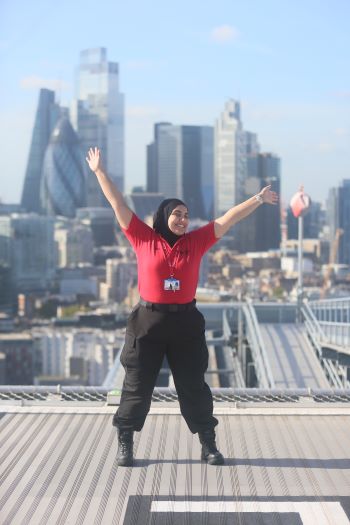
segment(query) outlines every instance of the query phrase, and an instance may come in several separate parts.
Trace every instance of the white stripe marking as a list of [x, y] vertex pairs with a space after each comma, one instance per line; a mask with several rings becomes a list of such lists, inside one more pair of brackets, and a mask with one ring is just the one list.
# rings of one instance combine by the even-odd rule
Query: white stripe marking
[[225, 512], [236, 513], [294, 513], [298, 513], [302, 521], [303, 525], [330, 525], [349, 525], [349, 521], [342, 507], [339, 502], [301, 502], [291, 501], [287, 502], [241, 501], [206, 501], [202, 502], [198, 501], [154, 501], [151, 505], [151, 512], [195, 512], [199, 513], [208, 512], [212, 512], [221, 513]]

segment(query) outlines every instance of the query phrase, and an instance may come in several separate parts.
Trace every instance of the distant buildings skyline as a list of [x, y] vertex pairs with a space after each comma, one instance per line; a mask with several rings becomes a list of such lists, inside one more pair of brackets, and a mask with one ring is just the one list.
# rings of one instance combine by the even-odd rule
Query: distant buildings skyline
[[[118, 63], [107, 61], [107, 51], [104, 47], [81, 51], [80, 63], [77, 69], [77, 89], [76, 98], [72, 101], [70, 115], [67, 109], [59, 106], [55, 100], [55, 92], [47, 89], [40, 89], [37, 111], [32, 133], [32, 139], [23, 186], [21, 205], [28, 212], [45, 213], [74, 217], [76, 208], [87, 205], [95, 207], [108, 205], [95, 178], [86, 165], [85, 157], [89, 148], [97, 145], [101, 150], [104, 164], [109, 175], [122, 192], [124, 187], [124, 96], [119, 90], [119, 68]], [[54, 129], [61, 118], [65, 118], [60, 130]], [[70, 124], [75, 126], [76, 136]]]
[[[106, 48], [96, 48], [82, 51], [77, 69], [77, 85], [76, 96], [71, 105], [71, 120], [78, 134], [76, 139], [67, 120], [65, 126], [65, 132], [54, 130], [54, 125], [68, 112], [56, 104], [54, 91], [40, 90], [38, 108], [33, 130], [32, 143], [23, 188], [22, 207], [36, 212], [73, 217], [77, 209], [85, 206], [98, 208], [107, 204], [94, 176], [88, 170], [84, 160], [68, 152], [70, 142], [80, 143], [81, 152], [86, 152], [91, 145], [96, 144], [100, 147], [107, 172], [121, 191], [124, 185], [124, 96], [119, 90], [119, 65], [115, 62], [108, 62]], [[261, 153], [257, 133], [244, 130], [240, 101], [228, 98], [214, 126], [196, 126], [159, 122], [154, 124], [154, 141], [147, 146], [147, 176], [146, 191], [139, 204], [147, 208], [158, 199], [154, 194], [181, 198], [188, 204], [191, 217], [209, 220], [224, 213], [231, 207], [257, 192], [265, 185], [271, 182], [274, 190], [280, 193], [281, 183], [281, 159], [274, 153]], [[280, 215], [278, 207], [272, 209], [265, 207], [235, 228], [233, 246], [241, 251], [276, 249], [280, 241]], [[53, 133], [66, 138], [64, 147]], [[345, 240], [345, 236], [340, 243], [340, 255]], [[53, 149], [62, 150], [54, 157]]]

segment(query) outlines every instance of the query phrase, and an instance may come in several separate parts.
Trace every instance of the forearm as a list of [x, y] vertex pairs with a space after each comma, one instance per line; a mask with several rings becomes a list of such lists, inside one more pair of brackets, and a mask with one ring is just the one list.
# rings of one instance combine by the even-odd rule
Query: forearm
[[221, 238], [232, 226], [248, 216], [258, 208], [262, 204], [256, 199], [255, 195], [242, 203], [233, 207], [227, 211], [224, 215], [218, 218], [214, 221], [215, 235], [217, 238]]
[[132, 216], [132, 212], [126, 203], [122, 194], [111, 180], [104, 171], [99, 168], [95, 172], [96, 177], [105, 196], [111, 205], [116, 215], [118, 221], [120, 225], [124, 228], [128, 227]]

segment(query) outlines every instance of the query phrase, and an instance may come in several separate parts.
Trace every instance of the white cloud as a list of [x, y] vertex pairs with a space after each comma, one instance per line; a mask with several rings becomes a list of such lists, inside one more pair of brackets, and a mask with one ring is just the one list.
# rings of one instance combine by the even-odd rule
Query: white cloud
[[334, 95], [338, 98], [350, 98], [350, 91], [348, 90], [342, 90], [344, 91], [340, 91], [334, 92]]
[[59, 79], [47, 79], [33, 75], [31, 76], [23, 77], [20, 81], [20, 85], [22, 89], [35, 89], [46, 88], [59, 91], [65, 91], [71, 88], [70, 84], [66, 82]]
[[334, 134], [338, 137], [342, 137], [347, 136], [349, 132], [348, 131], [346, 128], [337, 128], [334, 130]]
[[151, 106], [130, 106], [126, 108], [126, 114], [128, 117], [141, 118], [157, 117], [158, 114], [159, 116], [159, 110], [157, 107]]
[[212, 40], [218, 43], [224, 44], [225, 43], [231, 42], [235, 40], [239, 37], [239, 33], [237, 29], [232, 26], [228, 25], [224, 25], [213, 28], [210, 35], [211, 39]]
[[322, 142], [317, 145], [317, 151], [320, 153], [325, 153], [325, 154], [333, 152], [335, 150], [335, 146], [332, 144], [328, 142]]

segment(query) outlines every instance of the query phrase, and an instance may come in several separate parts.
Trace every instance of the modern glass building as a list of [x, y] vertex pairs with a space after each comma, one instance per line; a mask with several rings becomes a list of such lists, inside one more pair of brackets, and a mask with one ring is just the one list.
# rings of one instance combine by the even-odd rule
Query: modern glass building
[[148, 191], [152, 190], [162, 194], [166, 197], [176, 197], [185, 201], [189, 208], [191, 217], [195, 218], [208, 219], [212, 217], [213, 205], [213, 128], [208, 126], [176, 126], [169, 123], [157, 123], [154, 129], [154, 142], [147, 147], [147, 173]]
[[40, 190], [43, 160], [52, 132], [60, 116], [60, 107], [55, 101], [55, 93], [47, 89], [41, 89], [39, 95], [39, 100], [32, 137], [21, 200], [21, 204], [24, 210], [28, 212], [33, 212], [40, 213]]
[[107, 246], [115, 246], [116, 242], [116, 220], [114, 212], [111, 207], [105, 208], [97, 207], [99, 208], [82, 208], [77, 210], [76, 218], [91, 229], [93, 236], [94, 247]]
[[31, 213], [29, 214], [14, 214], [7, 216], [0, 216], [0, 238], [7, 248], [6, 255], [2, 258], [1, 262], [8, 265], [11, 269], [11, 280], [17, 292], [21, 292], [45, 290], [49, 288], [55, 275], [55, 264], [54, 223], [54, 217], [49, 217], [41, 216], [37, 214]]
[[75, 217], [76, 209], [84, 206], [86, 201], [85, 176], [85, 161], [83, 158], [78, 138], [71, 125], [67, 117], [62, 117], [55, 128], [46, 151], [43, 164], [40, 196], [42, 210], [48, 215], [60, 215], [68, 217]]
[[139, 192], [133, 192], [133, 193], [125, 195], [125, 198], [128, 205], [136, 214], [141, 220], [147, 220], [151, 217], [152, 218], [157, 209], [164, 198], [162, 194], [157, 193]]
[[[242, 252], [255, 251], [266, 251], [280, 248], [281, 234], [281, 214], [279, 205], [274, 206], [262, 205], [255, 212], [239, 224], [239, 249]], [[273, 191], [276, 191], [280, 195], [281, 184], [280, 163], [279, 157], [270, 153], [248, 154], [247, 161], [247, 177], [245, 186], [247, 198], [257, 193], [265, 186], [271, 185]]]
[[336, 256], [336, 263], [350, 265], [350, 179], [345, 179], [339, 187], [330, 190], [327, 202], [327, 209], [329, 228], [329, 232], [331, 241], [335, 239], [337, 229], [341, 229], [343, 232], [339, 239], [339, 247]]
[[[119, 90], [119, 68], [118, 63], [107, 61], [107, 52], [105, 48], [96, 48], [82, 51], [80, 55], [80, 62], [77, 72], [76, 98], [73, 103], [72, 110], [72, 119], [73, 125], [78, 134], [83, 152], [85, 157], [89, 148], [95, 146], [99, 147], [102, 153], [105, 166], [109, 175], [116, 184], [121, 192], [124, 188], [124, 96]], [[87, 175], [87, 206], [94, 206], [108, 205], [95, 178]]]
[[240, 103], [230, 98], [226, 103], [223, 111], [216, 122], [215, 131], [214, 154], [215, 207], [215, 216], [220, 216], [233, 206], [241, 202], [244, 197], [244, 185], [246, 174], [246, 138], [243, 129], [240, 117]]

